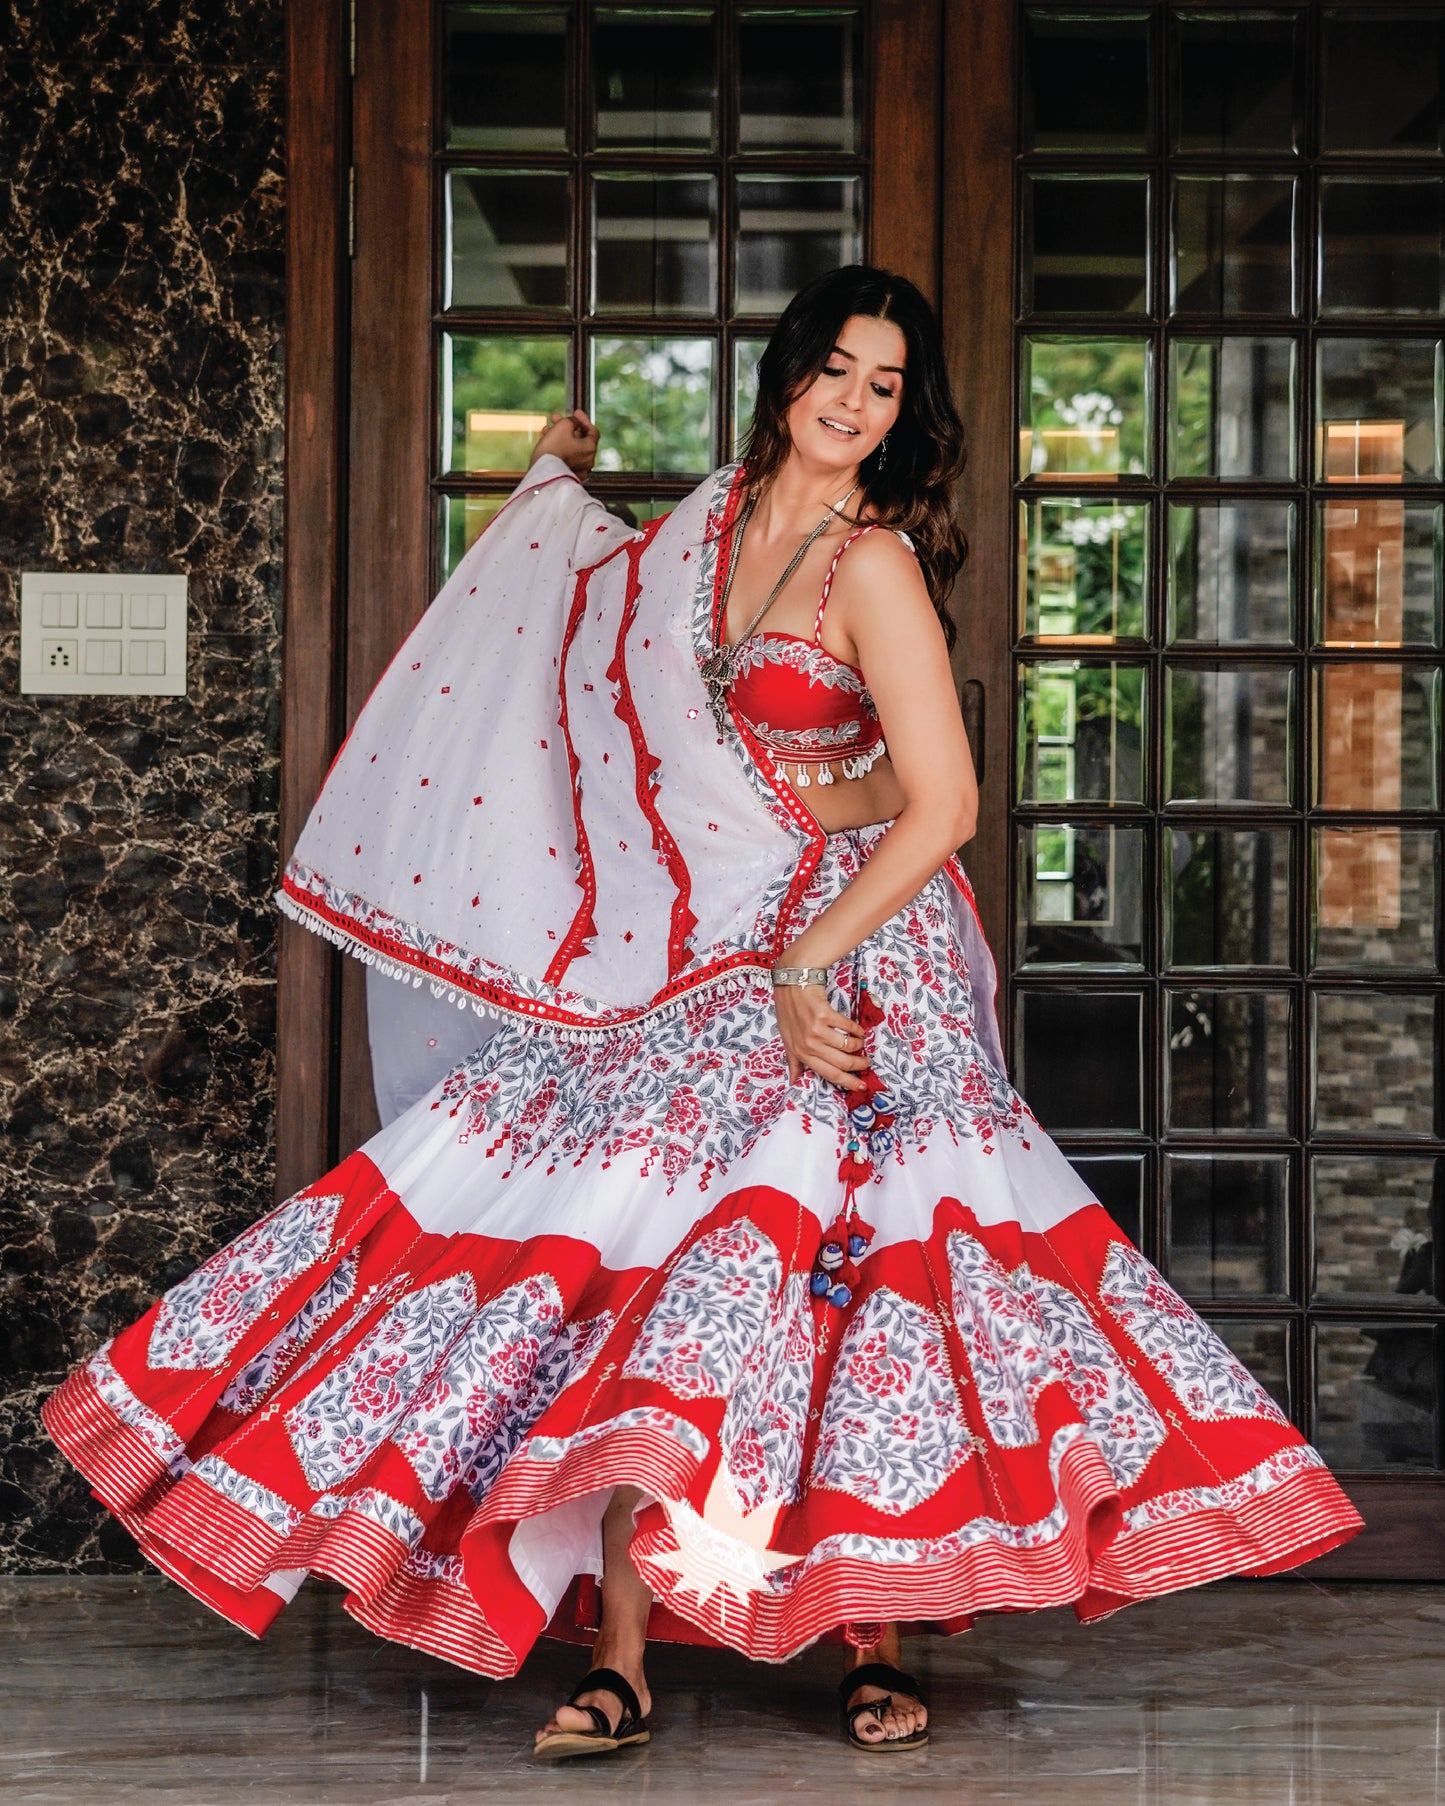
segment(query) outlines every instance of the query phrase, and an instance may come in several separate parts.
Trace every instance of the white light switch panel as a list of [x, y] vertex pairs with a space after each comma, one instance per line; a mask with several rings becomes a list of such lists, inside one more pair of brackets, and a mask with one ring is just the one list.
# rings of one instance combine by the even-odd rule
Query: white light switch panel
[[22, 573], [21, 612], [20, 690], [32, 694], [185, 695], [186, 681], [188, 580], [185, 576], [138, 573], [28, 573]]

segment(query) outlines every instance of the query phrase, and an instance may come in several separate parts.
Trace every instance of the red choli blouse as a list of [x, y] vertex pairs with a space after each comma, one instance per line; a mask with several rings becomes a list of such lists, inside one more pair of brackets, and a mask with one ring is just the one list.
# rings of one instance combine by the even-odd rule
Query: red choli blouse
[[795, 782], [800, 788], [810, 785], [809, 767], [820, 767], [816, 780], [824, 785], [835, 781], [828, 763], [840, 760], [846, 777], [862, 777], [886, 751], [881, 726], [861, 669], [836, 658], [820, 644], [822, 621], [837, 565], [848, 545], [878, 525], [870, 522], [847, 536], [836, 551], [823, 584], [811, 642], [793, 634], [759, 630], [737, 648], [732, 698], [753, 733], [781, 763], [798, 766]]

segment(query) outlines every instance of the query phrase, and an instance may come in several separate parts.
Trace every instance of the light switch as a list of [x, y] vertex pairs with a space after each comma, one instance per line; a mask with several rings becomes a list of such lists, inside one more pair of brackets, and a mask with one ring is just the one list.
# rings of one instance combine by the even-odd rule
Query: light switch
[[130, 600], [130, 627], [147, 630], [163, 630], [166, 624], [166, 599], [164, 595], [144, 593], [131, 595]]
[[150, 573], [26, 573], [22, 574], [20, 689], [31, 694], [182, 694], [186, 693], [188, 578]]
[[78, 624], [78, 596], [74, 593], [64, 593], [50, 591], [42, 593], [42, 626], [47, 627], [74, 629]]

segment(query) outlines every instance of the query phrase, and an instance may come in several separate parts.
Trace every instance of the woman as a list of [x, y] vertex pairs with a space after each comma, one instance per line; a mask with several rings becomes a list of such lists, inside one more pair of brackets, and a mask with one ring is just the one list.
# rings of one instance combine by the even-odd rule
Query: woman
[[208, 1261], [47, 1401], [49, 1429], [157, 1564], [238, 1623], [261, 1632], [310, 1571], [342, 1581], [348, 1609], [376, 1631], [497, 1677], [515, 1672], [538, 1634], [595, 1629], [594, 1667], [535, 1737], [540, 1758], [607, 1752], [647, 1740], [646, 1637], [696, 1637], [780, 1661], [825, 1634], [847, 1643], [842, 1728], [857, 1749], [899, 1752], [928, 1740], [927, 1707], [899, 1661], [898, 1622], [956, 1632], [981, 1611], [1073, 1604], [1081, 1619], [1230, 1572], [1275, 1573], [1353, 1535], [1360, 1521], [1321, 1463], [1243, 1367], [1116, 1229], [1007, 1083], [992, 1010], [992, 969], [953, 850], [974, 832], [975, 784], [948, 663], [947, 592], [963, 551], [949, 503], [963, 452], [933, 314], [907, 281], [857, 266], [816, 280], [788, 307], [763, 356], [750, 447], [660, 522], [628, 529], [584, 494], [598, 436], [581, 413], [553, 422], [525, 479], [399, 652], [340, 753], [286, 872], [281, 907], [412, 989], [370, 988], [379, 1090], [406, 1102], [367, 1145]]

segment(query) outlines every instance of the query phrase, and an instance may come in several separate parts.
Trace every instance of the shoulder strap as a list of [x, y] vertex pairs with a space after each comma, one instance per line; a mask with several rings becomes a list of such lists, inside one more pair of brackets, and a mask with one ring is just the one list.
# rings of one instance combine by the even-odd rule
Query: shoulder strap
[[823, 584], [816, 615], [813, 644], [820, 644], [822, 621], [836, 570], [843, 553], [854, 540], [875, 529], [881, 523], [871, 522], [859, 527], [847, 535], [838, 547], [831, 562]]

